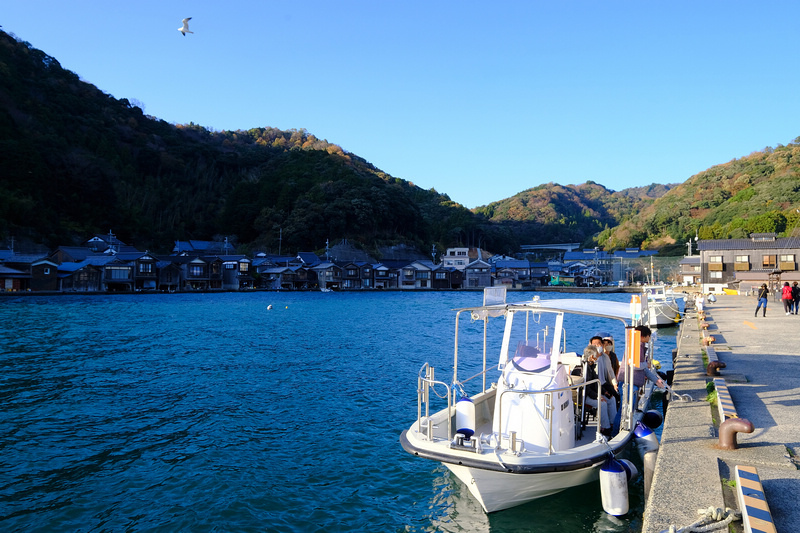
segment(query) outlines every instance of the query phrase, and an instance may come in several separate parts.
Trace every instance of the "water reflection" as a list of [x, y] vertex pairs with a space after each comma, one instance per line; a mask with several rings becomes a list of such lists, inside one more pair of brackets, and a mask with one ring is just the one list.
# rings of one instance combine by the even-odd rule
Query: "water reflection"
[[[603, 512], [599, 482], [568, 489], [558, 494], [537, 500], [521, 506], [487, 515], [465, 485], [440, 464], [433, 472], [431, 495], [428, 505], [431, 512], [428, 518], [429, 522], [423, 528], [406, 528], [408, 532], [437, 531], [452, 533], [466, 532], [489, 533], [515, 533], [519, 532], [554, 533], [630, 533], [640, 531], [642, 514], [644, 507], [642, 478], [635, 480], [629, 488], [629, 500], [631, 511], [623, 517], [615, 517]], [[641, 468], [638, 457], [630, 458]]]

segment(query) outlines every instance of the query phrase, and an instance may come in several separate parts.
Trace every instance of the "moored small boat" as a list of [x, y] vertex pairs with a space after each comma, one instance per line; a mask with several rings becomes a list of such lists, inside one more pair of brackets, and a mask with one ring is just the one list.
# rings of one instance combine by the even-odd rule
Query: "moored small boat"
[[651, 284], [643, 286], [643, 292], [647, 299], [650, 312], [647, 325], [653, 327], [661, 327], [677, 325], [681, 319], [681, 313], [677, 298], [670, 288], [669, 289], [663, 284]]
[[[633, 326], [646, 324], [650, 314], [646, 301], [632, 304], [592, 299], [558, 299], [505, 303], [505, 289], [486, 289], [483, 305], [457, 310], [452, 379], [440, 380], [429, 363], [423, 364], [417, 377], [417, 419], [399, 438], [404, 449], [413, 455], [441, 462], [465, 484], [487, 513], [502, 510], [562, 491], [566, 488], [597, 481], [601, 467], [609, 458], [622, 455], [635, 437], [634, 431], [647, 408], [653, 387], [649, 382], [639, 388], [639, 395], [634, 397], [633, 372], [641, 354], [640, 336]], [[599, 432], [604, 423], [601, 409], [592, 410], [587, 401], [587, 391], [594, 386], [599, 398], [599, 380], [585, 381], [571, 371], [585, 364], [577, 352], [566, 350], [569, 343], [579, 342], [581, 352], [593, 333], [589, 328], [603, 318], [615, 324], [620, 346], [626, 346], [619, 354], [627, 360], [627, 389], [622, 398], [618, 430], [608, 438]], [[468, 316], [471, 333], [460, 336], [459, 326]], [[483, 323], [482, 340], [473, 323]], [[490, 351], [499, 350], [499, 360], [491, 357]], [[568, 344], [566, 325], [573, 327]]]

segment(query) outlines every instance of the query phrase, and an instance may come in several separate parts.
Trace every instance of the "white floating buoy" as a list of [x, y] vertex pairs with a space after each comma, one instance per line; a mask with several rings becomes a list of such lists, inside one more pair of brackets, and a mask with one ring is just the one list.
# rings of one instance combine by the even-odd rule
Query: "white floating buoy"
[[625, 469], [621, 463], [615, 459], [609, 458], [603, 465], [600, 470], [601, 499], [604, 511], [609, 514], [615, 516], [621, 516], [627, 513], [629, 509], [627, 474]]
[[469, 397], [463, 396], [465, 397], [460, 398], [456, 404], [456, 432], [464, 435], [468, 440], [475, 432], [475, 405]]
[[272, 310], [272, 306], [270, 303], [267, 307], [267, 310]]

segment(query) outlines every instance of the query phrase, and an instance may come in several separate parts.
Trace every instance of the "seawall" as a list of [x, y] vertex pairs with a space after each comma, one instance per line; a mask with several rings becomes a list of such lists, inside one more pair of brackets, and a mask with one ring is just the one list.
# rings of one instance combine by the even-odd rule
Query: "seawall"
[[696, 522], [700, 517], [698, 510], [710, 507], [738, 508], [733, 483], [735, 465], [757, 466], [777, 530], [784, 533], [800, 531], [800, 508], [796, 503], [800, 487], [800, 472], [796, 458], [800, 450], [800, 347], [797, 333], [800, 329], [800, 315], [786, 315], [779, 301], [770, 301], [766, 317], [754, 315], [756, 300], [753, 296], [719, 295], [716, 303], [706, 306], [707, 333], [716, 338], [713, 347], [720, 361], [727, 366], [718, 372], [725, 380], [739, 417], [751, 421], [755, 427], [754, 433], [737, 435], [738, 449], [728, 450], [720, 448], [718, 436], [719, 413], [707, 400], [707, 382], [713, 378], [707, 374], [703, 358], [705, 349], [697, 313], [689, 310], [681, 327], [674, 367], [673, 391], [690, 396], [694, 401], [671, 401], [666, 414], [656, 466], [643, 517], [642, 533], [661, 533], [673, 525], [680, 529]]

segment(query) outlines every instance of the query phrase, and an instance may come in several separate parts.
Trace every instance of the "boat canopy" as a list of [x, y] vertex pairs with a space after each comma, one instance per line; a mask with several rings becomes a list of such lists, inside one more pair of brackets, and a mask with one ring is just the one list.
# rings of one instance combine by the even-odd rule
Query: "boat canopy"
[[[556, 299], [540, 300], [536, 297], [534, 300], [497, 305], [481, 306], [463, 310], [472, 312], [473, 316], [481, 316], [485, 314], [489, 316], [497, 316], [508, 310], [540, 310], [550, 312], [562, 312], [615, 319], [631, 322], [632, 316], [630, 302], [612, 302], [604, 300], [586, 299]], [[643, 307], [647, 305], [643, 301]]]

